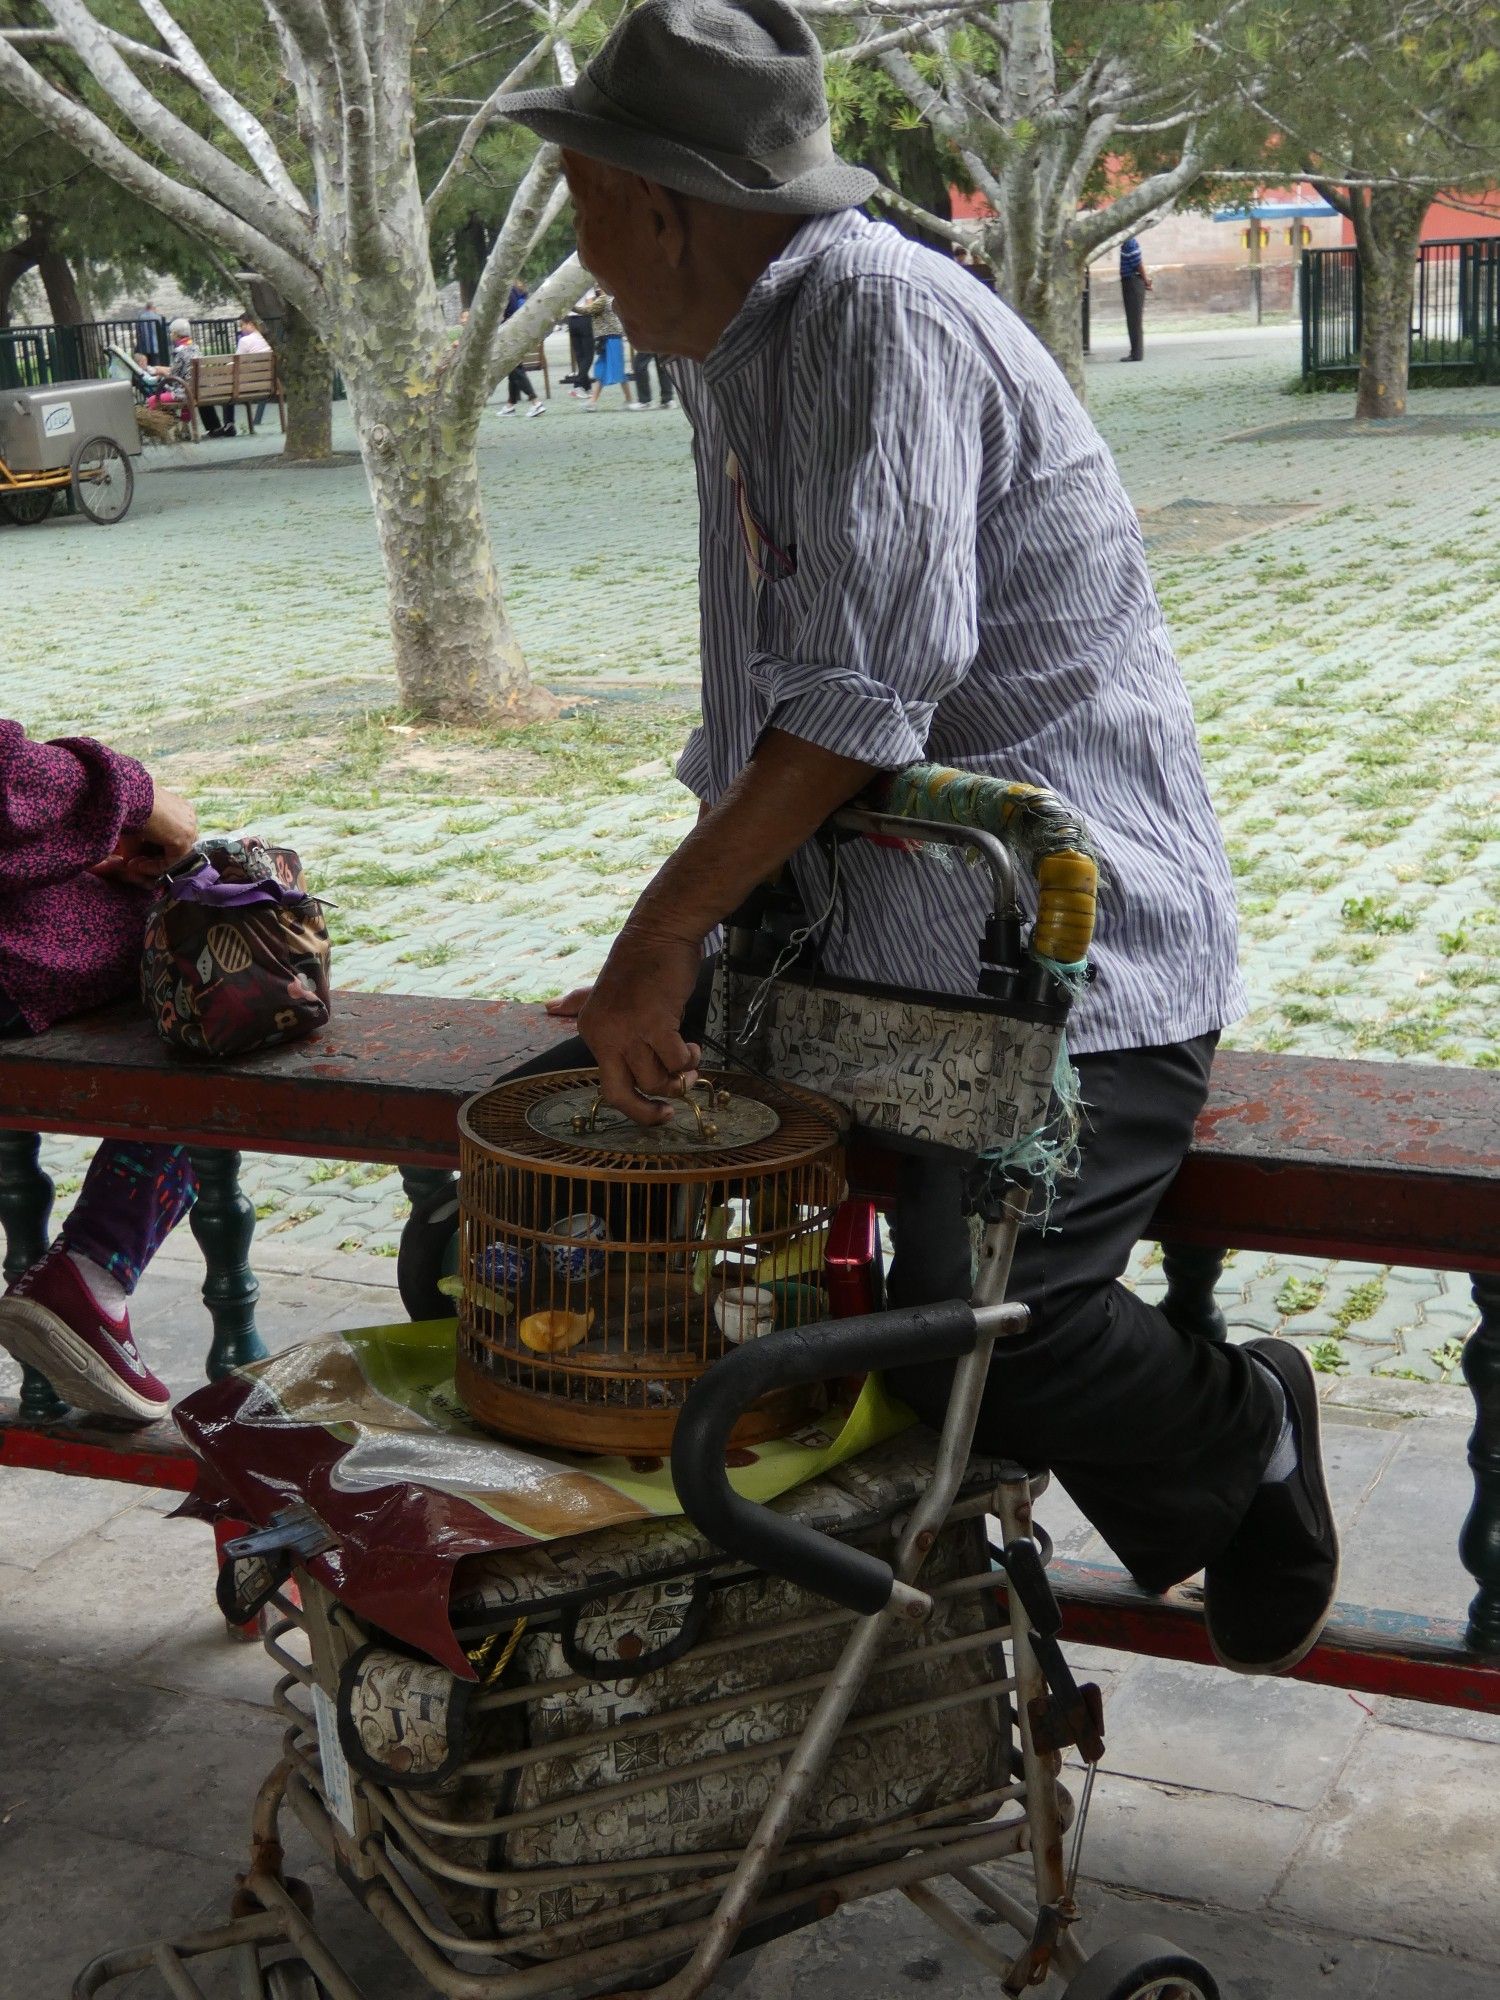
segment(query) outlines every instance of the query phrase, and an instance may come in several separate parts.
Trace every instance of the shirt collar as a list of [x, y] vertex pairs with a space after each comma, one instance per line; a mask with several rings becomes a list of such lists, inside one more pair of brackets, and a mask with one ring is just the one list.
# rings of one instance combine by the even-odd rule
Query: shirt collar
[[834, 246], [876, 226], [855, 208], [808, 218], [754, 284], [740, 308], [703, 364], [705, 379], [714, 383], [743, 365], [761, 343], [773, 314], [800, 286], [816, 262]]

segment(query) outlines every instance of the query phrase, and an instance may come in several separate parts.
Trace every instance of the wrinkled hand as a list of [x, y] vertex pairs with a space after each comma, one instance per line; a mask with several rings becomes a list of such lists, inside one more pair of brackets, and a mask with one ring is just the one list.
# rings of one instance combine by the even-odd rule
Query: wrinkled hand
[[198, 823], [195, 807], [186, 798], [157, 786], [151, 813], [140, 825], [122, 833], [113, 854], [95, 866], [94, 874], [148, 888], [188, 853], [197, 839]]
[[601, 1094], [606, 1102], [641, 1125], [662, 1124], [672, 1117], [671, 1107], [649, 1099], [682, 1096], [695, 1077], [702, 1050], [681, 1038], [680, 1021], [701, 967], [701, 953], [698, 944], [627, 926], [616, 940], [598, 980], [578, 1013], [579, 1030], [600, 1069]]
[[593, 991], [592, 984], [575, 988], [546, 1002], [545, 1011], [548, 1015], [558, 1019], [576, 1020]]

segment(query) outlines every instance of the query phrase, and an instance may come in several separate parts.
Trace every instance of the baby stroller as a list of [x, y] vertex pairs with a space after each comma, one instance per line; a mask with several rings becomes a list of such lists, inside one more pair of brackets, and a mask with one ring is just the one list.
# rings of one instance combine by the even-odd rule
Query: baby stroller
[[111, 344], [107, 349], [109, 374], [116, 379], [129, 380], [139, 399], [135, 418], [144, 440], [157, 443], [185, 443], [192, 440], [191, 407], [185, 386], [175, 377], [161, 376], [118, 345]]
[[[1064, 1021], [1091, 925], [1093, 872], [1077, 824], [1049, 794], [920, 766], [898, 776], [874, 805], [838, 815], [829, 837], [931, 842], [975, 853], [993, 888], [978, 1002], [849, 987], [796, 963], [800, 937], [761, 911], [731, 926], [710, 1033], [745, 1067], [808, 1076], [876, 1134], [974, 1154], [977, 1272], [970, 1300], [854, 1316], [743, 1341], [711, 1365], [688, 1394], [671, 1445], [672, 1476], [687, 1517], [493, 1553], [455, 1571], [450, 1615], [473, 1679], [406, 1651], [343, 1603], [319, 1562], [327, 1532], [304, 1508], [229, 1546], [221, 1599], [237, 1616], [264, 1602], [286, 1745], [255, 1806], [251, 1861], [230, 1922], [209, 1932], [105, 1955], [79, 1975], [74, 2000], [154, 1964], [177, 1996], [203, 1995], [188, 1966], [207, 1953], [233, 1953], [248, 2000], [362, 2000], [319, 1933], [305, 1890], [285, 1877], [277, 1817], [284, 1804], [433, 1990], [454, 2000], [621, 2000], [625, 1992], [701, 2000], [727, 1957], [877, 1893], [898, 1890], [982, 1965], [1002, 1996], [1045, 1988], [1063, 2000], [1219, 2000], [1210, 1971], [1159, 1937], [1132, 1934], [1088, 1955], [1078, 1937], [1080, 1846], [1103, 1742], [1100, 1696], [1069, 1672], [1034, 1507], [1046, 1477], [972, 1454], [973, 1429], [993, 1344], [1023, 1329], [1027, 1309], [1004, 1301], [1010, 1263], [1054, 1101]], [[742, 1497], [726, 1475], [726, 1446], [745, 1408], [777, 1390], [922, 1360], [953, 1361], [957, 1373], [941, 1435], [908, 1430], [767, 1506]], [[937, 1032], [967, 1088], [934, 1102], [920, 1064], [872, 1060]], [[1013, 854], [1038, 876], [1038, 912], [1024, 951]], [[1070, 1750], [1083, 1767], [1077, 1798], [1060, 1777]], [[1025, 1858], [1030, 1878], [994, 1864]]]

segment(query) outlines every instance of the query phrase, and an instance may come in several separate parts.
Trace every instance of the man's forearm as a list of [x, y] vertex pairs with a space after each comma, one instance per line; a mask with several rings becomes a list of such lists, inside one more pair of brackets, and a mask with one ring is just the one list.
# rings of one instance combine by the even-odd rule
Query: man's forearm
[[873, 767], [773, 729], [767, 733], [748, 765], [663, 866], [635, 906], [627, 929], [697, 943], [796, 852], [828, 817], [860, 790], [872, 774]]

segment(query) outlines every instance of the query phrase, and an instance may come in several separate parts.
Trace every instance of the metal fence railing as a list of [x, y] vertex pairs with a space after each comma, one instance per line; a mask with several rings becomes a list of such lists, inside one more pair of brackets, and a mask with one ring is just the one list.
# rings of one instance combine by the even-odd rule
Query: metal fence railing
[[[1422, 244], [1418, 252], [1413, 299], [1410, 357], [1412, 368], [1479, 370], [1486, 379], [1500, 379], [1500, 237], [1440, 240]], [[1302, 371], [1304, 378], [1352, 372], [1358, 369], [1361, 338], [1362, 292], [1359, 258], [1355, 247], [1304, 250], [1301, 265]]]
[[[170, 354], [156, 351], [142, 339], [142, 323], [136, 319], [113, 319], [66, 325], [35, 326], [0, 330], [0, 388], [39, 386], [70, 381], [102, 379], [109, 374], [110, 347], [118, 347], [127, 353], [146, 350], [148, 360], [166, 362]], [[237, 345], [238, 319], [230, 316], [191, 320], [194, 339], [205, 354], [234, 354]]]

